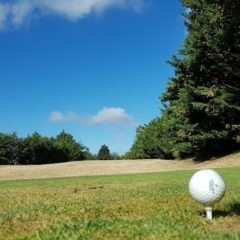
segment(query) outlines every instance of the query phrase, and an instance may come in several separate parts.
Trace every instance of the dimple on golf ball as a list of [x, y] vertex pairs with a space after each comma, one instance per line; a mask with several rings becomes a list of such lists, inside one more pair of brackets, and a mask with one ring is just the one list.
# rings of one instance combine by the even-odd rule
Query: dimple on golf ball
[[206, 207], [207, 206], [211, 206], [218, 201], [224, 196], [226, 190], [226, 186], [224, 181], [220, 174], [219, 175], [216, 171], [209, 169], [203, 169], [205, 170], [200, 170], [193, 175], [190, 180], [189, 185], [189, 191], [192, 197], [197, 201], [201, 203]]

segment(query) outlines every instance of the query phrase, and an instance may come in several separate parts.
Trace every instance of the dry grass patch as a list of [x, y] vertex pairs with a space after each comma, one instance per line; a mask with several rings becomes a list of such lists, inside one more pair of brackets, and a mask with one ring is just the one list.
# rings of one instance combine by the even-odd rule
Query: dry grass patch
[[194, 162], [192, 159], [184, 160], [163, 160], [159, 159], [149, 160], [124, 160], [90, 161], [71, 162], [55, 164], [40, 165], [22, 166], [0, 166], [0, 180], [32, 179], [37, 178], [48, 178], [82, 176], [107, 175], [117, 174], [136, 173], [159, 172], [167, 171], [184, 170], [198, 169], [207, 168], [217, 168], [236, 167], [240, 167], [240, 153], [236, 153], [230, 155], [212, 160], [199, 163]]

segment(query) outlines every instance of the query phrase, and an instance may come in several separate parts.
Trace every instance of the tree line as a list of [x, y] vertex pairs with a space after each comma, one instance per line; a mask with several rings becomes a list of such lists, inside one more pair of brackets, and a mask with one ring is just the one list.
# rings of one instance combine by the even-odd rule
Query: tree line
[[240, 0], [182, 0], [183, 7], [187, 10], [184, 14], [187, 33], [184, 43], [175, 56], [168, 63], [174, 67], [174, 77], [170, 78], [165, 92], [160, 98], [164, 107], [160, 115], [147, 124], [137, 127], [135, 140], [130, 150], [126, 156], [130, 158], [179, 158], [194, 157], [200, 159], [209, 158], [216, 155], [229, 153], [240, 149], [240, 13], [239, 15], [240, 4]]
[[104, 144], [99, 150], [98, 154], [94, 154], [90, 153], [89, 148], [78, 142], [76, 142], [72, 135], [63, 131], [55, 137], [44, 137], [36, 132], [24, 138], [18, 137], [16, 133], [7, 134], [3, 133], [0, 133], [0, 164], [12, 165], [21, 164], [41, 164], [56, 163], [72, 161], [89, 160], [94, 160], [98, 159], [103, 160], [118, 159], [122, 159], [119, 155], [114, 153], [110, 153], [108, 146]]
[[6, 134], [0, 132], [0, 164], [37, 164], [56, 163], [68, 161], [83, 160], [88, 158], [89, 152], [88, 148], [81, 144], [75, 141], [72, 135], [63, 131], [55, 137], [44, 137], [36, 132], [31, 135], [29, 135], [25, 138], [18, 137], [16, 133]]

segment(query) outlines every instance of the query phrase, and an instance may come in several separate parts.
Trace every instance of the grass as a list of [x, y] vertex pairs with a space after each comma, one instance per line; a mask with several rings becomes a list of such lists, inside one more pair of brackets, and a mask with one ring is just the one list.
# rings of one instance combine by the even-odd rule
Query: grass
[[225, 180], [227, 185], [227, 193], [220, 203], [216, 204], [213, 214], [214, 220], [210, 222], [206, 220], [203, 207], [192, 200], [188, 192], [188, 182], [194, 171], [182, 171], [155, 173], [124, 175], [50, 179], [7, 181], [0, 182], [0, 240], [7, 240], [15, 239], [34, 240], [40, 239], [49, 240], [73, 240], [82, 239], [86, 240], [115, 239], [139, 239], [195, 239], [240, 239], [240, 187], [239, 174], [240, 168], [218, 169]]

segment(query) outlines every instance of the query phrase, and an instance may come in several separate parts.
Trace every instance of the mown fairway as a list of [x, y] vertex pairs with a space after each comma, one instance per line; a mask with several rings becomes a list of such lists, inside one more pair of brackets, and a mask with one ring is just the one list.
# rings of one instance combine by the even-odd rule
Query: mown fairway
[[211, 223], [206, 220], [203, 208], [192, 200], [188, 193], [188, 183], [191, 176], [195, 171], [183, 171], [126, 175], [69, 178], [53, 179], [29, 180], [10, 181], [0, 182], [0, 239], [4, 240], [13, 239], [47, 239], [51, 240], [94, 239], [191, 239], [240, 239], [240, 185], [239, 176], [240, 168], [219, 169], [227, 184], [227, 193], [220, 203], [215, 206], [215, 210], [213, 214], [214, 219]]

